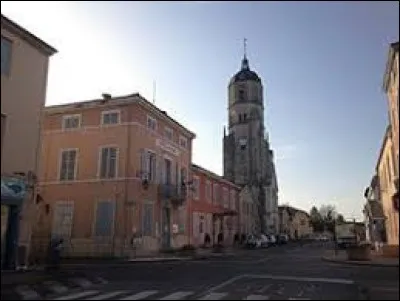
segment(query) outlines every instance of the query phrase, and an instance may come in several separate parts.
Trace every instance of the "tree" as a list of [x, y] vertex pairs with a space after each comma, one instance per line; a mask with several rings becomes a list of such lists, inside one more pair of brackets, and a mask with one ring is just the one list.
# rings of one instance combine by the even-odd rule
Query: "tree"
[[337, 212], [334, 206], [332, 205], [322, 205], [319, 210], [320, 216], [321, 214], [322, 220], [326, 223], [331, 223], [336, 218], [337, 214]]
[[319, 210], [314, 206], [311, 208], [310, 215], [311, 224], [313, 228], [314, 232], [320, 232], [329, 231], [334, 233], [335, 223], [344, 223], [345, 220], [342, 214], [338, 214], [337, 210], [336, 210], [335, 206], [331, 205], [322, 205]]
[[313, 206], [310, 212], [310, 214], [311, 226], [313, 227], [313, 231], [316, 232], [322, 232], [324, 229], [323, 221], [320, 213], [316, 207], [314, 206]]
[[341, 224], [345, 223], [345, 220], [343, 215], [342, 214], [338, 214], [336, 218], [336, 222], [337, 224]]

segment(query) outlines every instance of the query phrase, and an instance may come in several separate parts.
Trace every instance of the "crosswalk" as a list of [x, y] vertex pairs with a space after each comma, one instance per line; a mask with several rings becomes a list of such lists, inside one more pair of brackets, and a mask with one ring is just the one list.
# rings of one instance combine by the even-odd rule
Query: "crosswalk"
[[[81, 292], [73, 293], [53, 298], [51, 300], [125, 300], [196, 300], [267, 300], [271, 298], [267, 295], [251, 294], [244, 296], [239, 296], [231, 294], [228, 292], [211, 292], [202, 294], [191, 291], [186, 291], [164, 292], [157, 290], [148, 290], [137, 292], [126, 290], [105, 291], [103, 292], [99, 290], [87, 290]], [[306, 298], [293, 298], [291, 297], [286, 300], [311, 300]]]

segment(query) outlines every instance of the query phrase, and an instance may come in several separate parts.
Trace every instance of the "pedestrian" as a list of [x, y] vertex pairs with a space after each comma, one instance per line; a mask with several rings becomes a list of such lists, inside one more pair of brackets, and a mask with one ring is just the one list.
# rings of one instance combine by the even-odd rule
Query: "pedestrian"
[[50, 241], [48, 253], [49, 266], [48, 267], [50, 270], [54, 270], [59, 268], [59, 266], [61, 258], [61, 253], [63, 246], [64, 241], [63, 238], [52, 238]]

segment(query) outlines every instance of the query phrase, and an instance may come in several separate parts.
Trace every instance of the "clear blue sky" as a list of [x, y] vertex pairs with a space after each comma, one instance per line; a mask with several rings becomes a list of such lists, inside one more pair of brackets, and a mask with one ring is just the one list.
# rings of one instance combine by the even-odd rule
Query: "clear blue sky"
[[156, 79], [156, 104], [198, 134], [194, 147], [194, 162], [221, 174], [222, 170], [222, 132], [227, 120], [227, 85], [230, 78], [238, 69], [242, 55], [242, 39], [247, 36], [250, 65], [263, 79], [265, 94], [266, 120], [272, 146], [275, 151], [281, 203], [287, 203], [308, 210], [314, 205], [332, 204], [347, 217], [361, 217], [364, 189], [372, 176], [387, 120], [387, 101], [381, 89], [383, 75], [389, 43], [399, 39], [399, 2], [393, 2], [202, 2], [145, 2], [15, 3], [2, 1], [2, 12], [60, 50], [51, 60], [47, 104], [54, 104], [96, 98], [103, 92], [110, 92], [115, 95], [139, 91], [147, 98], [152, 99], [152, 82]]

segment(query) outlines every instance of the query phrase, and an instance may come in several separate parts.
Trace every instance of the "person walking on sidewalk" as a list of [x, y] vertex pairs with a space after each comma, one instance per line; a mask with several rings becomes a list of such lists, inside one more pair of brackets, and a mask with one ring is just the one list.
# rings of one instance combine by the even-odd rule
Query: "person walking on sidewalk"
[[48, 269], [52, 270], [56, 270], [59, 269], [60, 262], [61, 258], [61, 253], [63, 246], [64, 241], [63, 238], [52, 238], [50, 242], [48, 252], [48, 258], [49, 262]]

